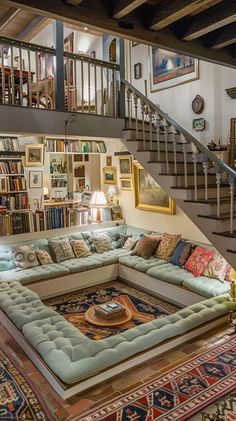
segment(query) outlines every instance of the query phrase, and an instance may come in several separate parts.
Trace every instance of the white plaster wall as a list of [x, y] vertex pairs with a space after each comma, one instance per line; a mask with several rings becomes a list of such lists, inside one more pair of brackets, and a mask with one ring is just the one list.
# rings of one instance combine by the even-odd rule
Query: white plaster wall
[[[120, 190], [119, 173], [119, 161], [118, 157], [114, 157], [114, 152], [121, 151], [123, 144], [118, 140], [109, 140], [106, 142], [107, 150], [107, 155], [112, 155], [112, 165], [117, 167], [117, 176], [118, 182], [116, 187], [117, 191], [117, 198], [121, 206], [123, 216], [127, 224], [143, 228], [161, 232], [182, 233], [184, 238], [189, 238], [196, 241], [210, 243], [203, 234], [184, 213], [178, 206], [176, 210], [176, 214], [172, 215], [168, 215], [164, 214], [139, 210], [135, 208], [134, 193], [133, 191], [126, 191]], [[106, 155], [101, 155], [101, 170], [106, 164]], [[109, 185], [103, 185], [103, 177], [101, 181], [102, 190], [106, 193]], [[102, 170], [101, 175], [102, 177]]]
[[[132, 47], [129, 42], [127, 57], [127, 62], [130, 62], [130, 68], [126, 72], [131, 74], [131, 83], [144, 94], [144, 80], [147, 79], [148, 93], [149, 99], [155, 103], [160, 105], [162, 109], [172, 117], [199, 140], [206, 144], [213, 138], [216, 142], [220, 138], [226, 143], [230, 128], [230, 118], [236, 117], [236, 101], [229, 98], [224, 89], [235, 86], [236, 80], [236, 70], [221, 66], [201, 61], [199, 63], [199, 69], [200, 77], [198, 80], [154, 93], [150, 93], [149, 64], [149, 54], [148, 47], [142, 44]], [[207, 120], [207, 127], [206, 131], [198, 133], [192, 130], [192, 120], [199, 117], [192, 110], [191, 105], [193, 98], [198, 94], [204, 97], [205, 103], [205, 108], [201, 116]], [[138, 80], [134, 80], [134, 64], [139, 62], [142, 64], [142, 78]]]

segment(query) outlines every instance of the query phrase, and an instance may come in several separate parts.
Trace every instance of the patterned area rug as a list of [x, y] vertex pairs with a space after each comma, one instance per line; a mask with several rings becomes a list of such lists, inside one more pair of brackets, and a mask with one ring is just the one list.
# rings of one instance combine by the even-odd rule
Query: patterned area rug
[[[156, 420], [169, 421], [182, 421], [189, 420], [193, 414], [200, 413], [198, 419], [202, 420], [201, 411], [215, 401], [235, 389], [236, 381], [236, 335], [220, 344], [206, 350], [196, 357], [190, 359], [186, 362], [178, 365], [174, 369], [167, 371], [155, 379], [116, 399], [111, 400], [85, 414], [78, 419], [81, 421], [152, 421]], [[220, 420], [217, 418], [212, 418], [213, 421]]]
[[201, 414], [201, 415], [200, 419], [198, 414], [190, 418], [189, 421], [236, 421], [236, 390], [235, 392], [228, 394], [222, 399], [204, 409]]
[[[92, 287], [64, 295], [50, 299], [44, 301], [44, 304], [52, 308], [64, 317], [90, 339], [97, 340], [118, 334], [133, 327], [176, 312], [179, 308], [134, 288], [125, 285], [119, 282], [112, 282]], [[132, 312], [133, 316], [130, 322], [124, 324], [118, 328], [97, 327], [90, 324], [85, 320], [85, 313], [89, 307], [106, 302], [113, 300], [129, 308]]]
[[12, 363], [4, 351], [0, 349], [0, 420], [35, 421], [45, 421], [52, 420], [51, 416], [50, 416], [46, 407], [38, 393], [35, 392], [33, 387], [29, 380], [20, 372], [21, 369], [16, 365]]

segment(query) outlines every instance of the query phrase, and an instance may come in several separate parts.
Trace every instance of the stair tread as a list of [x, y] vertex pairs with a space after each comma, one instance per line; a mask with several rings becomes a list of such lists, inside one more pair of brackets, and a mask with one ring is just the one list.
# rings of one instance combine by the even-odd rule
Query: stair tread
[[223, 236], [229, 238], [236, 238], [236, 230], [234, 230], [233, 233], [230, 233], [230, 231], [219, 232], [215, 232], [215, 231], [212, 233], [220, 236]]
[[[184, 202], [191, 203], [208, 204], [213, 204], [217, 205], [217, 199], [215, 198], [211, 198], [207, 200], [201, 199], [199, 199], [196, 201], [193, 199], [184, 200]], [[225, 196], [227, 197], [221, 197], [221, 201], [220, 199], [221, 204], [228, 203], [230, 203], [231, 199], [230, 196]], [[236, 201], [236, 196], [235, 199]]]
[[[159, 152], [152, 149], [148, 148], [145, 149], [138, 149], [137, 152], [154, 152], [158, 153]], [[176, 151], [176, 154], [180, 154], [183, 155], [183, 152], [181, 151]], [[191, 154], [192, 156], [192, 152], [188, 151], [187, 154]], [[166, 153], [166, 151], [160, 151], [160, 153]], [[174, 153], [174, 151], [168, 151], [168, 153]]]
[[[159, 175], [164, 176], [185, 176], [185, 173], [183, 172], [179, 173], [159, 173]], [[197, 176], [204, 176], [204, 172], [199, 172], [198, 171]], [[189, 173], [188, 171], [188, 176], [193, 176], [195, 175], [194, 172]], [[209, 176], [214, 176], [215, 178], [216, 174], [214, 173], [212, 174], [208, 174], [208, 176], [211, 175]]]
[[[148, 163], [162, 163], [166, 164], [166, 160], [149, 160]], [[187, 165], [192, 165], [193, 167], [193, 162], [187, 162]], [[168, 161], [169, 164], [173, 164], [176, 162], [172, 161]], [[177, 162], [177, 166], [179, 164], [184, 164], [184, 162]], [[197, 165], [201, 165], [202, 167], [202, 162], [197, 162]]]
[[[220, 221], [221, 220], [230, 220], [230, 212], [224, 212], [226, 213], [221, 213], [220, 217], [219, 215], [218, 217], [217, 214], [209, 215], [205, 215], [199, 214], [196, 216], [203, 218], [218, 220]], [[233, 215], [234, 219], [236, 217], [236, 213], [234, 213]]]

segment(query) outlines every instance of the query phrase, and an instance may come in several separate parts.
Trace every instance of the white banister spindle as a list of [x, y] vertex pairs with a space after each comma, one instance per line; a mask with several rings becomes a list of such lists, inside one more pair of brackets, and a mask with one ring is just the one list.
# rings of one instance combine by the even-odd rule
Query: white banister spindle
[[203, 168], [205, 179], [205, 199], [207, 202], [208, 198], [208, 176], [209, 162], [207, 158], [205, 156], [205, 161], [203, 163]]
[[127, 89], [127, 106], [128, 114], [129, 128], [131, 128], [131, 93], [132, 93], [130, 89]]
[[138, 97], [135, 93], [133, 96], [134, 100], [134, 104], [135, 120], [135, 125], [136, 139], [138, 139]]
[[219, 219], [220, 215], [220, 191], [222, 175], [219, 168], [218, 170], [217, 168], [216, 177], [217, 193], [217, 216]]
[[167, 121], [165, 119], [163, 122], [164, 129], [165, 145], [165, 157], [166, 169], [166, 173], [169, 173], [169, 161], [168, 148], [169, 132], [169, 125]]
[[11, 65], [10, 71], [11, 89], [11, 103], [14, 104], [15, 104], [15, 85], [14, 70], [13, 47], [12, 45], [10, 48], [10, 61]]
[[172, 136], [173, 149], [174, 159], [174, 173], [176, 174], [178, 173], [177, 164], [177, 156], [176, 143], [177, 145], [176, 135], [177, 133], [175, 128], [173, 127], [175, 126], [171, 126]]
[[27, 90], [28, 96], [28, 105], [31, 106], [32, 106], [32, 88], [31, 84], [32, 80], [31, 73], [31, 56], [29, 48], [27, 51], [28, 59], [28, 86]]
[[153, 150], [153, 132], [152, 134], [153, 128], [153, 118], [154, 112], [151, 107], [148, 107], [148, 111], [149, 125], [149, 133], [150, 131], [149, 138], [149, 146], [150, 150]]
[[235, 184], [235, 179], [234, 179], [230, 177], [229, 183], [230, 187], [230, 234], [233, 234], [234, 230], [233, 224], [234, 220], [234, 202]]
[[37, 104], [38, 109], [39, 107], [39, 56], [38, 52], [35, 52], [35, 57], [36, 73], [36, 90]]
[[146, 147], [146, 143], [145, 128], [145, 116], [146, 106], [144, 101], [142, 99], [141, 102], [141, 106], [142, 122], [142, 149], [146, 150], [145, 149]]
[[[2, 102], [4, 105], [5, 101], [5, 75], [4, 58], [4, 45], [1, 45], [1, 74], [2, 90]], [[8, 99], [9, 101], [9, 98]]]
[[156, 111], [155, 114], [155, 119], [156, 133], [157, 147], [158, 157], [158, 161], [160, 161], [160, 125], [161, 119], [158, 113]]
[[194, 171], [194, 200], [197, 201], [198, 199], [198, 193], [197, 176], [197, 162], [198, 150], [196, 146], [192, 143], [191, 145], [192, 149], [193, 165]]

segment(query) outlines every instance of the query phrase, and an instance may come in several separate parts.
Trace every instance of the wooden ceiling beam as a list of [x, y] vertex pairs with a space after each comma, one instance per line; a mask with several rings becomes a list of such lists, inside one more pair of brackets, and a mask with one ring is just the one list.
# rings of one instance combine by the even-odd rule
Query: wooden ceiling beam
[[208, 35], [204, 40], [205, 45], [209, 48], [216, 49], [218, 49], [226, 47], [235, 43], [236, 43], [236, 23], [232, 23], [232, 24], [226, 26]]
[[210, 2], [207, 0], [165, 0], [163, 3], [157, 6], [156, 11], [151, 23], [150, 28], [155, 30], [159, 30], [165, 27], [194, 12], [198, 10], [202, 6]]
[[2, 16], [0, 18], [0, 30], [1, 30], [8, 24], [19, 14], [20, 10], [19, 8], [14, 7], [10, 7], [8, 11]]
[[214, 6], [190, 19], [186, 24], [186, 28], [182, 37], [185, 41], [192, 41], [192, 40], [200, 37], [220, 28], [236, 21], [236, 0], [226, 0]]
[[[189, 43], [176, 38], [173, 33], [167, 29], [157, 32], [149, 29], [145, 29], [139, 20], [134, 16], [128, 21], [132, 24], [128, 28], [120, 25], [119, 21], [110, 18], [101, 11], [99, 12], [95, 7], [92, 14], [87, 4], [73, 8], [57, 0], [40, 0], [11, 0], [10, 3], [15, 6], [25, 7], [29, 10], [33, 10], [38, 14], [43, 14], [48, 17], [83, 26], [110, 34], [115, 35], [141, 43], [151, 45], [160, 48], [208, 61], [214, 63], [231, 67], [236, 69], [236, 60], [228, 49], [224, 49], [216, 50], [208, 49], [198, 40]], [[94, 0], [94, 5], [99, 6], [99, 2]]]
[[38, 15], [19, 33], [17, 34], [16, 39], [27, 41], [31, 41], [31, 39], [35, 36], [41, 31], [42, 31], [49, 22], [49, 20], [47, 17]]
[[127, 15], [143, 4], [146, 3], [147, 0], [120, 0], [118, 1], [116, 0], [112, 16], [115, 19], [120, 19]]

